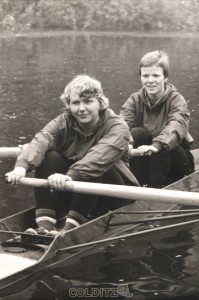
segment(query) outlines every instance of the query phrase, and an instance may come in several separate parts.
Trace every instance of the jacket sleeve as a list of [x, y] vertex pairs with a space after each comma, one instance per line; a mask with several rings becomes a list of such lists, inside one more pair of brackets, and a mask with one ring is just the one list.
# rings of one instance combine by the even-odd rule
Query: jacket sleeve
[[120, 112], [120, 116], [122, 116], [128, 125], [130, 130], [135, 127], [137, 122], [136, 119], [136, 108], [134, 95], [131, 95], [123, 105]]
[[123, 121], [108, 127], [104, 135], [98, 140], [98, 141], [87, 153], [83, 158], [72, 165], [67, 173], [73, 180], [81, 180], [88, 181], [101, 176], [113, 166], [115, 162], [121, 158], [123, 154], [127, 152], [130, 138], [129, 130], [127, 124]]
[[56, 149], [57, 144], [60, 137], [61, 129], [66, 126], [64, 115], [63, 114], [48, 123], [42, 130], [38, 132], [30, 143], [26, 145], [26, 146], [22, 152], [18, 157], [15, 166], [19, 166], [23, 167], [27, 170], [32, 170], [39, 166], [43, 160], [45, 156], [46, 152], [52, 149]]
[[187, 134], [188, 132], [189, 121], [190, 113], [187, 107], [187, 104], [185, 100], [182, 95], [179, 94], [178, 96], [172, 99], [170, 103], [170, 107], [169, 111], [166, 125], [158, 136], [153, 139], [152, 144], [158, 148], [162, 148], [166, 150], [170, 150], [180, 144]]

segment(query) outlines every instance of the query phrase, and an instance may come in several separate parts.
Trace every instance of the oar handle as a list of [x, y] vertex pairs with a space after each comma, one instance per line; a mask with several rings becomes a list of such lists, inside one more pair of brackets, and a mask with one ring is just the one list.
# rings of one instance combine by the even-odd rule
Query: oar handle
[[132, 148], [130, 151], [130, 155], [131, 157], [138, 156], [143, 156], [143, 154], [138, 150], [140, 149], [136, 149]]
[[[22, 149], [25, 146], [21, 146], [17, 147], [0, 147], [0, 158], [11, 157], [16, 157], [21, 153]], [[137, 149], [131, 149], [131, 156], [139, 156], [141, 155], [139, 150]]]
[[[95, 183], [87, 182], [71, 181], [67, 181], [65, 184], [64, 190], [76, 193], [82, 193], [86, 194], [99, 195], [109, 197], [113, 197], [134, 200], [143, 200], [159, 202], [172, 203], [184, 205], [192, 205], [199, 206], [199, 193], [195, 192], [189, 192], [174, 190], [159, 189], [151, 188], [147, 188], [131, 186], [126, 186], [110, 184]], [[46, 179], [26, 178], [20, 178], [19, 184], [32, 186], [33, 187], [49, 188], [48, 182]]]
[[22, 148], [18, 147], [0, 147], [0, 158], [9, 157], [17, 157], [21, 152]]
[[[25, 145], [17, 147], [0, 147], [0, 158], [7, 157], [16, 157], [21, 153], [22, 149]], [[132, 147], [131, 152], [131, 156], [143, 156], [139, 149], [133, 149]], [[191, 151], [194, 156], [196, 163], [199, 162], [199, 157], [198, 153], [199, 153], [198, 149]], [[198, 156], [196, 158], [196, 151]]]

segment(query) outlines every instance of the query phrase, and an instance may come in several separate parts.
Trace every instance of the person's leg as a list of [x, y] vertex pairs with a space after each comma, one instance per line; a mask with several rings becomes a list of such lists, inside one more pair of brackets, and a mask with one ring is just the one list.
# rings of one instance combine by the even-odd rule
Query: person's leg
[[188, 149], [185, 149], [180, 146], [171, 151], [171, 166], [169, 172], [167, 176], [166, 183], [168, 185], [177, 181], [190, 174], [194, 172], [194, 159], [191, 153]]
[[[91, 195], [79, 194], [74, 194], [72, 198], [70, 209], [67, 216], [66, 223], [64, 227], [64, 232], [71, 229], [77, 227], [87, 221], [87, 219], [90, 214], [94, 217], [100, 216], [110, 210], [113, 210], [123, 206], [131, 203], [132, 201], [125, 199], [121, 199], [109, 197], [99, 197]], [[129, 183], [125, 181], [116, 169], [113, 167], [108, 171], [101, 177], [97, 179], [92, 181], [93, 182], [122, 185], [129, 184]]]
[[[57, 212], [63, 209], [63, 199], [65, 203], [65, 210], [67, 210], [67, 204], [69, 207], [69, 200], [70, 194], [65, 192], [64, 193], [52, 192], [48, 189], [42, 188], [35, 188], [34, 191], [35, 195], [36, 213], [36, 220], [38, 227], [42, 227], [48, 230], [53, 230], [56, 222], [57, 216]], [[70, 165], [58, 152], [54, 151], [49, 151], [46, 156], [43, 162], [40, 166], [35, 172], [35, 178], [43, 178], [45, 179], [52, 174], [57, 173], [66, 173]], [[59, 207], [61, 209], [58, 209], [58, 205]]]
[[140, 127], [136, 127], [132, 129], [131, 132], [134, 142], [134, 148], [136, 148], [142, 145], [150, 145], [152, 142], [152, 138], [151, 136], [147, 131]]
[[[143, 157], [135, 157], [130, 160], [130, 166], [133, 173], [141, 185], [147, 185], [148, 187], [161, 188], [165, 185], [165, 180], [170, 167], [170, 153], [165, 153], [161, 151], [157, 153], [150, 156]], [[142, 128], [136, 127], [138, 128], [133, 128], [131, 132], [134, 140], [134, 147], [136, 148], [142, 145], [151, 145], [152, 141], [152, 137], [153, 137], [159, 134], [159, 130], [154, 131], [152, 136]]]
[[160, 151], [160, 152], [153, 154], [149, 157], [148, 174], [148, 181], [147, 185], [148, 187], [157, 188], [163, 188], [165, 185], [166, 178], [170, 168], [171, 162], [170, 164], [171, 157], [171, 153], [169, 152], [164, 152]]
[[86, 222], [94, 206], [96, 205], [98, 198], [97, 196], [85, 194], [77, 193], [73, 193], [75, 194], [71, 194], [71, 204], [67, 215], [66, 222], [64, 227], [64, 231], [66, 231], [79, 226]]
[[[147, 169], [148, 171], [149, 157], [147, 156], [138, 156], [130, 159], [130, 168], [132, 172], [133, 173], [140, 184], [142, 186], [147, 184], [148, 180], [148, 174]], [[134, 141], [134, 148], [136, 148], [142, 145], [150, 145], [152, 141], [151, 138], [150, 134], [146, 132], [143, 128], [138, 127], [131, 129], [131, 133], [133, 137]]]
[[[97, 202], [95, 206], [92, 211], [92, 216], [96, 217], [102, 215], [106, 213], [110, 210], [114, 210], [118, 208], [129, 204], [133, 202], [132, 201], [127, 199], [122, 199], [115, 197], [106, 197], [102, 196], [100, 197], [99, 197]], [[113, 167], [107, 172], [102, 176], [98, 182], [108, 184], [127, 185], [129, 185], [129, 182], [121, 176], [121, 174], [117, 171], [115, 167]]]

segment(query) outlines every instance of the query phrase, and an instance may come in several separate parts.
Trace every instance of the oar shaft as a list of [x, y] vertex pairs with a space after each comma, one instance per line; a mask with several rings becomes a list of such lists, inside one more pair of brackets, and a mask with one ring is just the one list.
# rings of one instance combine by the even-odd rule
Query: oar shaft
[[[71, 181], [67, 181], [65, 185], [65, 190], [76, 193], [80, 193], [96, 195], [107, 196], [126, 199], [135, 200], [145, 200], [159, 202], [172, 203], [184, 205], [190, 205], [199, 206], [199, 193], [193, 192], [188, 192], [173, 190], [160, 189], [148, 188], [129, 186], [125, 186], [109, 184], [94, 183], [86, 182]], [[46, 179], [25, 178], [21, 178], [19, 183], [23, 185], [27, 185], [35, 187], [44, 188], [49, 188], [48, 183]]]
[[[21, 153], [23, 145], [20, 149], [20, 147], [0, 147], [0, 158], [9, 157], [16, 157]], [[194, 156], [194, 159], [196, 163], [199, 163], [199, 149], [196, 149], [191, 151]], [[140, 156], [144, 154], [141, 154], [139, 149], [131, 149], [131, 155], [134, 156]]]
[[[7, 158], [12, 157], [16, 157], [21, 153], [23, 145], [20, 149], [20, 147], [0, 147], [0, 158], [9, 157]], [[135, 156], [140, 156], [140, 154], [139, 150], [135, 149], [132, 149], [131, 151], [134, 157]]]
[[182, 226], [186, 226], [191, 224], [198, 223], [199, 221], [199, 219], [196, 220], [186, 221], [185, 222], [177, 223], [169, 225], [157, 227], [149, 229], [139, 231], [131, 233], [120, 235], [99, 240], [77, 245], [66, 247], [68, 248], [62, 248], [55, 251], [55, 255], [59, 253], [61, 253], [72, 250], [76, 249], [90, 246], [95, 245], [101, 244], [118, 240], [125, 239], [135, 236], [139, 236], [145, 234], [149, 234], [154, 232], [158, 232], [160, 231], [174, 228], [174, 229]]
[[0, 147], [0, 158], [9, 157], [16, 157], [21, 153], [21, 149], [18, 147]]

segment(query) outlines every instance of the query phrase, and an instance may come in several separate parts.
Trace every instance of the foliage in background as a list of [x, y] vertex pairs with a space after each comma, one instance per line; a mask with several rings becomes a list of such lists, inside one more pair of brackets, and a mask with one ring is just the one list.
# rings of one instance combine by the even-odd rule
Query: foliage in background
[[9, 30], [18, 31], [31, 29], [32, 30], [83, 30], [94, 31], [141, 31], [145, 30], [172, 31], [190, 31], [194, 32], [199, 31], [199, 0], [0, 0], [0, 30]]

